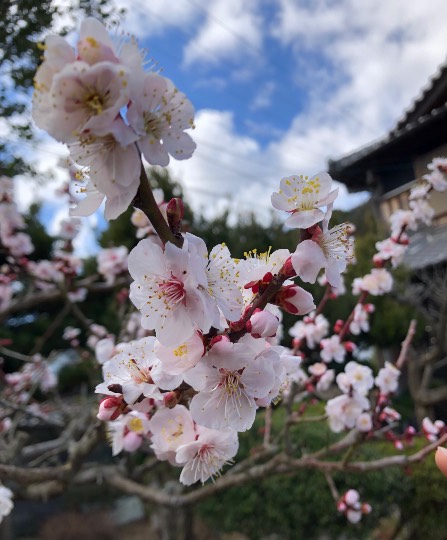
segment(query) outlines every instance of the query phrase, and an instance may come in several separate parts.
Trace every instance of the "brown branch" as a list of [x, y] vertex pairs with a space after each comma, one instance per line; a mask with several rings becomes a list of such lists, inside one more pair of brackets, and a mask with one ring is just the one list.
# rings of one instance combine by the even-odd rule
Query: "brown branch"
[[408, 355], [408, 351], [416, 331], [416, 320], [412, 319], [410, 323], [406, 337], [402, 343], [400, 353], [395, 365], [397, 369], [401, 370], [406, 360]]
[[183, 238], [179, 237], [176, 237], [170, 229], [159, 208], [156, 202], [145, 170], [143, 164], [141, 165], [140, 184], [136, 195], [131, 205], [139, 209], [145, 213], [163, 243], [171, 242], [178, 247], [181, 248], [183, 244]]
[[47, 327], [43, 335], [36, 339], [35, 343], [29, 354], [31, 356], [40, 352], [47, 340], [51, 338], [51, 337], [57, 329], [63, 322], [66, 316], [70, 311], [70, 305], [67, 301], [61, 310]]

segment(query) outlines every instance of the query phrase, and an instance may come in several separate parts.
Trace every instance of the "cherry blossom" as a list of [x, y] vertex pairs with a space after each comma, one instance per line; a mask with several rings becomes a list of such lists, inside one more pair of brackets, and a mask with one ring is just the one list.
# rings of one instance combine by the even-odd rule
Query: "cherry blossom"
[[135, 410], [119, 417], [119, 418], [107, 424], [108, 431], [112, 445], [112, 455], [116, 455], [123, 451], [134, 452], [140, 447], [143, 442], [144, 438], [147, 438], [149, 431], [149, 421], [146, 414]]
[[322, 359], [323, 360], [328, 363], [334, 359], [337, 363], [342, 363], [345, 358], [346, 350], [342, 343], [340, 343], [340, 339], [338, 335], [334, 335], [329, 338], [323, 339], [321, 341], [321, 345], [322, 349], [320, 354]]
[[117, 275], [121, 274], [127, 270], [128, 256], [128, 250], [124, 245], [116, 248], [109, 248], [100, 250], [97, 256], [98, 272], [105, 277], [107, 283], [113, 283]]
[[380, 390], [382, 394], [387, 394], [397, 391], [400, 374], [400, 370], [393, 365], [389, 362], [385, 362], [385, 367], [381, 368], [378, 374], [375, 379], [375, 384]]

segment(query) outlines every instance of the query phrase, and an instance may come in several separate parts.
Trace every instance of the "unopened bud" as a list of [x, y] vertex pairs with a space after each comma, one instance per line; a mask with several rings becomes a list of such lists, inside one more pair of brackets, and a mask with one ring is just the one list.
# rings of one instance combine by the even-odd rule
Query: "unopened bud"
[[342, 329], [344, 325], [344, 321], [340, 319], [338, 319], [334, 325], [334, 333], [339, 334]]
[[346, 351], [350, 353], [352, 353], [357, 347], [354, 342], [346, 341], [348, 342], [344, 342], [343, 345]]
[[172, 198], [168, 203], [166, 208], [166, 212], [169, 228], [175, 233], [180, 231], [181, 227], [181, 223], [183, 219], [184, 215], [184, 204], [180, 198]]
[[287, 278], [292, 278], [296, 276], [296, 272], [293, 266], [291, 257], [289, 257], [284, 264], [281, 270], [281, 274]]
[[258, 338], [267, 338], [275, 336], [279, 325], [279, 321], [277, 317], [270, 312], [260, 310], [255, 312], [247, 323], [246, 326], [247, 331], [250, 332], [253, 337]]
[[120, 415], [123, 402], [122, 397], [111, 396], [103, 399], [100, 403], [97, 418], [103, 421], [112, 421], [116, 419]]
[[287, 285], [282, 287], [280, 291], [276, 293], [271, 302], [277, 305], [286, 311], [293, 314], [300, 315], [306, 314], [316, 308], [311, 294], [296, 285]]
[[175, 391], [171, 391], [164, 394], [163, 395], [163, 401], [165, 406], [170, 409], [174, 408], [178, 403], [179, 401], [177, 393]]
[[141, 446], [142, 442], [142, 437], [133, 431], [130, 431], [124, 436], [123, 441], [123, 449], [129, 452], [133, 452], [135, 451]]

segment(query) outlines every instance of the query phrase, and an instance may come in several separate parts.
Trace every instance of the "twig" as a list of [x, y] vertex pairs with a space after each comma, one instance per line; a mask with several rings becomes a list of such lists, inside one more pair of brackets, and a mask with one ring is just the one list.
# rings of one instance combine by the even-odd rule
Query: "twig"
[[407, 358], [409, 348], [412, 340], [415, 334], [416, 328], [416, 321], [414, 318], [410, 323], [406, 337], [402, 343], [400, 353], [395, 365], [397, 369], [401, 370]]

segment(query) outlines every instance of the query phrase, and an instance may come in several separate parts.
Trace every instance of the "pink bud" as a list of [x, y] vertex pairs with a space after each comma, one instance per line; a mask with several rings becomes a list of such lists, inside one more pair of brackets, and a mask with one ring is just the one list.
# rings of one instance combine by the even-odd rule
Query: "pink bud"
[[289, 257], [284, 264], [281, 270], [281, 274], [286, 277], [288, 278], [292, 278], [296, 276], [296, 271], [294, 270], [291, 257]]
[[279, 325], [279, 321], [277, 317], [271, 313], [267, 311], [259, 311], [254, 313], [248, 322], [250, 323], [250, 328], [246, 327], [253, 337], [258, 338], [266, 338], [275, 336]]
[[163, 393], [163, 398], [164, 404], [167, 408], [171, 409], [175, 407], [178, 403], [178, 396], [176, 392], [175, 391], [171, 391], [164, 394]]
[[132, 431], [130, 431], [124, 436], [123, 443], [123, 449], [129, 452], [133, 452], [135, 451], [141, 446], [142, 442], [142, 437], [136, 433]]
[[344, 342], [343, 345], [346, 351], [351, 353], [358, 347], [352, 342], [351, 342], [347, 341], [349, 342]]
[[180, 198], [172, 198], [168, 203], [166, 209], [166, 213], [169, 226], [171, 230], [175, 232], [180, 231], [181, 225], [184, 215], [184, 204]]
[[340, 319], [338, 319], [334, 325], [334, 333], [340, 333], [344, 325], [344, 321]]
[[122, 404], [123, 406], [123, 401], [122, 397], [110, 396], [112, 397], [107, 397], [100, 402], [97, 418], [104, 421], [111, 421], [116, 419], [120, 415], [121, 409]]
[[311, 294], [300, 287], [296, 285], [287, 285], [282, 287], [280, 291], [276, 294], [272, 300], [273, 303], [290, 313], [298, 315], [304, 315], [316, 308]]

